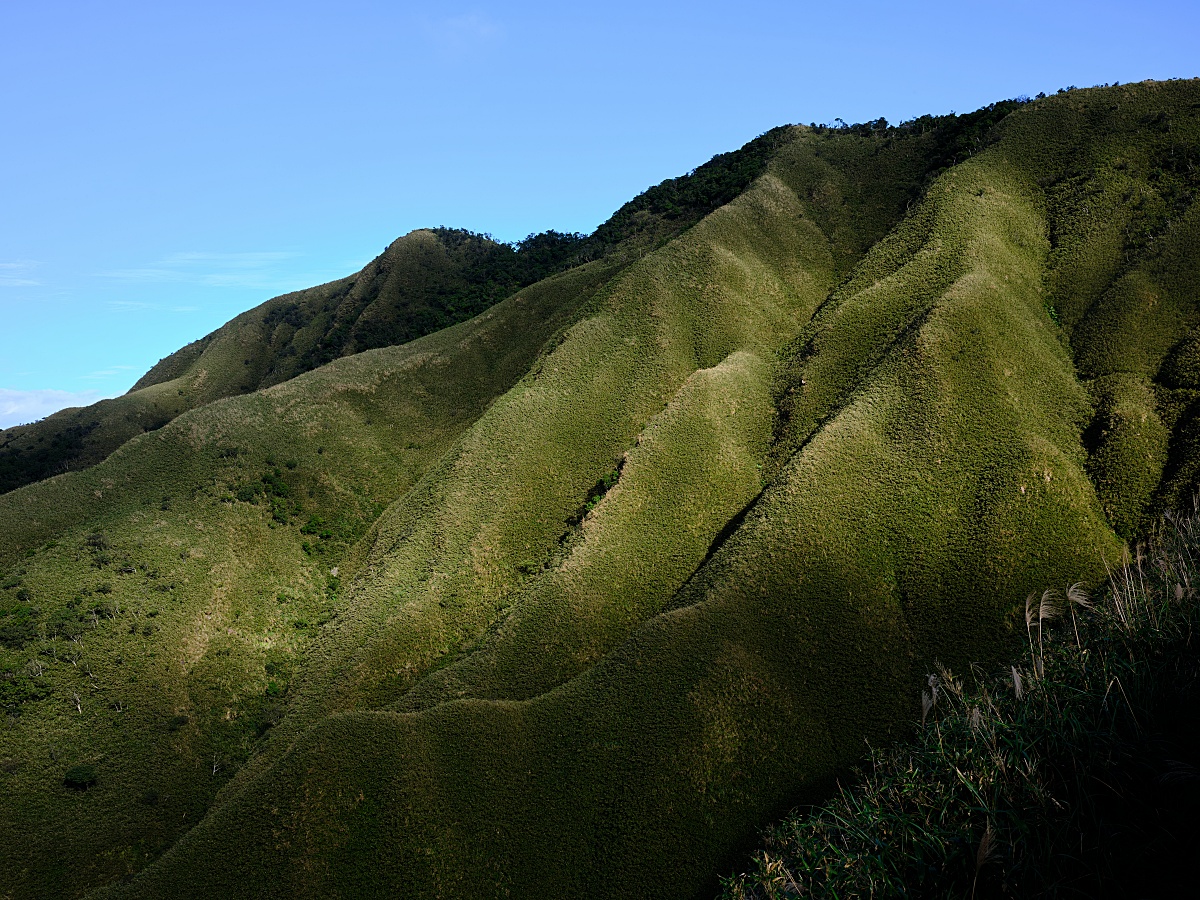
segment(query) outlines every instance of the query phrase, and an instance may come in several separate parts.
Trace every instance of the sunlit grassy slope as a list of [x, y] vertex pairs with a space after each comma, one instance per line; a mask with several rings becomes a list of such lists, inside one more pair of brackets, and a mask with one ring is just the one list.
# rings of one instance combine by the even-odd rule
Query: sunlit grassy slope
[[[916, 679], [935, 657], [957, 669], [1001, 655], [1026, 592], [1068, 579], [1096, 579], [1158, 508], [1195, 489], [1200, 467], [1197, 185], [1200, 160], [1200, 86], [1177, 82], [1083, 91], [895, 129], [776, 130], [765, 145], [763, 172], [697, 220], [616, 253], [606, 244], [469, 321], [409, 343], [348, 356], [264, 390], [199, 405], [96, 465], [0, 496], [7, 728], [0, 733], [0, 897], [75, 896], [141, 871], [105, 896], [691, 897], [703, 893], [770, 815], [825, 791], [831, 773], [912, 720]], [[86, 791], [64, 786], [65, 774], [83, 764], [96, 779]]]

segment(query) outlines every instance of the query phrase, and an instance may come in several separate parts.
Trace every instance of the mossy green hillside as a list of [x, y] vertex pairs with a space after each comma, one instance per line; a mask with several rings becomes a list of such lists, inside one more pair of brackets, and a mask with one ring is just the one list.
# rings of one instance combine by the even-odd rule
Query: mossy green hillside
[[1051, 247], [1045, 282], [1047, 312], [1060, 324], [1079, 375], [1094, 396], [1095, 418], [1085, 433], [1092, 473], [1111, 521], [1123, 537], [1132, 538], [1163, 510], [1187, 506], [1198, 482], [1189, 462], [1198, 449], [1190, 435], [1192, 388], [1183, 370], [1200, 310], [1200, 212], [1194, 204], [1200, 184], [1200, 109], [1194, 83], [1169, 81], [1069, 93], [1044, 104], [1033, 104], [1005, 123], [1010, 156], [1035, 174], [1044, 190]]
[[468, 232], [438, 229], [416, 231], [397, 240], [359, 273], [331, 283], [275, 298], [237, 317], [218, 330], [159, 362], [123, 396], [82, 409], [67, 410], [34, 424], [6, 430], [0, 440], [0, 492], [65, 471], [85, 468], [98, 462], [135, 435], [156, 430], [187, 409], [277, 384], [338, 358], [369, 349], [401, 344], [474, 316], [515, 291], [569, 266], [580, 237], [552, 232], [531, 237], [517, 249]]
[[[794, 144], [795, 129], [785, 126], [770, 131], [736, 151], [719, 155], [686, 175], [661, 182], [622, 206], [590, 236], [547, 231], [510, 245], [493, 242], [488, 236], [448, 228], [422, 229], [397, 240], [359, 273], [321, 286], [272, 299], [157, 363], [126, 395], [85, 408], [62, 411], [39, 422], [0, 433], [0, 493], [63, 472], [92, 466], [133, 436], [157, 429], [182, 412], [212, 400], [274, 385], [337, 358], [368, 349], [399, 344], [472, 317], [518, 289], [564, 269], [600, 258], [627, 263], [671, 238], [742, 193], [770, 162]], [[913, 202], [933, 174], [990, 140], [996, 121], [1017, 104], [1009, 100], [965, 116], [923, 117], [896, 130], [855, 129], [793, 158], [822, 172], [807, 172], [811, 214], [830, 238], [837, 265], [847, 267], [894, 223], [898, 209]]]
[[[663, 243], [660, 229], [630, 254], [575, 267], [500, 302], [479, 318], [404, 346], [353, 355], [255, 394], [212, 402], [127, 445], [100, 465], [0, 497], [0, 557], [9, 575], [13, 629], [42, 628], [75, 594], [136, 601], [82, 623], [95, 679], [53, 659], [49, 677], [31, 671], [49, 637], [6, 652], [22, 713], [0, 739], [5, 807], [19, 811], [1, 845], [19, 896], [76, 895], [108, 883], [110, 896], [697, 896], [774, 813], [824, 794], [831, 774], [911, 723], [915, 682], [936, 658], [958, 669], [1005, 656], [1022, 598], [1049, 583], [1100, 578], [1106, 564], [1170, 492], [1195, 485], [1192, 280], [1191, 196], [1142, 162], [1196, 151], [1189, 110], [1200, 108], [1195, 82], [1087, 91], [995, 107], [926, 128], [787, 129], [770, 134], [756, 178]], [[129, 707], [162, 709], [95, 749], [94, 722], [71, 705], [75, 677], [105, 699], [132, 659], [139, 679]], [[1114, 231], [1080, 199], [1125, 176], [1168, 212], [1142, 241], [1139, 221]], [[134, 655], [132, 639], [176, 661], [206, 627], [211, 645], [169, 691], [151, 686], [159, 659]], [[172, 620], [145, 605], [160, 580], [185, 586]], [[169, 801], [205, 762], [227, 767], [188, 794], [190, 821]], [[165, 788], [144, 804], [121, 788], [161, 769]], [[73, 766], [92, 765], [98, 780], [84, 791], [62, 784]], [[53, 762], [38, 723], [60, 721]], [[645, 200], [665, 222], [672, 216], [669, 193]], [[202, 618], [220, 596], [233, 598], [214, 626]], [[160, 619], [163, 642], [127, 628]], [[123, 557], [88, 543], [99, 532]], [[169, 711], [164, 739], [150, 729]]]
[[761, 465], [770, 437], [771, 410], [767, 367], [758, 356], [739, 350], [714, 367], [699, 370], [687, 379], [663, 412], [653, 418], [619, 465], [619, 478], [573, 533], [564, 534], [562, 554], [552, 554], [535, 567], [544, 572], [524, 588], [508, 614], [491, 625], [489, 633], [458, 660], [426, 676], [398, 701], [402, 709], [420, 708], [460, 696], [525, 698], [538, 695], [592, 666], [643, 621], [664, 607], [681, 584], [701, 565], [723, 527], [757, 495], [761, 487]]
[[[700, 444], [734, 456], [735, 472], [710, 470], [720, 459], [698, 463], [684, 444], [658, 455], [665, 467], [643, 486], [642, 464], [633, 464], [626, 488], [624, 471], [611, 500], [636, 490], [634, 503], [667, 507], [669, 499], [649, 496], [658, 487], [712, 484], [736, 476], [719, 490], [727, 498], [696, 522], [686, 550], [673, 518], [654, 531], [632, 531], [615, 536], [625, 560], [677, 555], [658, 590], [659, 604], [694, 569], [719, 531], [757, 489], [756, 452], [761, 455], [771, 415], [764, 393], [762, 358], [813, 312], [830, 285], [832, 270], [825, 241], [787, 185], [767, 175], [738, 200], [716, 212], [681, 237], [622, 273], [525, 379], [492, 406], [432, 477], [386, 513], [368, 537], [361, 577], [344, 625], [328, 637], [329, 672], [313, 678], [314, 717], [350, 705], [395, 701], [427, 669], [476, 644], [490, 626], [523, 600], [529, 582], [540, 569], [556, 568], [590, 490], [619, 464], [626, 453], [638, 458], [637, 436], [659, 417], [682, 437], [704, 425], [703, 407], [719, 403], [737, 410], [738, 422], [727, 436], [708, 429]], [[735, 393], [713, 392], [699, 386], [712, 379]], [[745, 415], [759, 416], [748, 438]], [[689, 378], [708, 400], [693, 399]], [[584, 520], [585, 534], [599, 517]], [[757, 356], [728, 360], [737, 352]], [[595, 601], [606, 603], [609, 587]], [[666, 543], [652, 550], [656, 536]], [[624, 591], [639, 591], [631, 580]]]

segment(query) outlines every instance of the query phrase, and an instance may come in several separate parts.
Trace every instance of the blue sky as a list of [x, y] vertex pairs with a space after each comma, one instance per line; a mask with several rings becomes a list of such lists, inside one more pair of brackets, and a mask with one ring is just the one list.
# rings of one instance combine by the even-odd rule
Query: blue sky
[[589, 232], [632, 195], [782, 123], [885, 118], [895, 122], [927, 112], [968, 111], [995, 100], [1075, 85], [1200, 75], [1200, 2], [810, 3], [525, 3], [239, 2], [171, 3], [1, 0], [0, 28], [0, 427], [37, 418], [58, 408], [124, 392], [155, 361], [270, 296], [351, 274], [402, 233], [432, 224], [466, 227], [510, 241], [549, 228]]

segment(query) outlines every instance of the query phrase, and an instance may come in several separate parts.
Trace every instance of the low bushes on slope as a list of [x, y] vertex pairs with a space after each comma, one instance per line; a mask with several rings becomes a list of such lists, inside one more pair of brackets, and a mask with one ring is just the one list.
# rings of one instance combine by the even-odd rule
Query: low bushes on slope
[[772, 900], [789, 897], [1037, 897], [1166, 896], [1185, 881], [1191, 847], [1199, 836], [1192, 812], [1200, 791], [1200, 728], [1194, 717], [1200, 697], [1200, 651], [1193, 638], [1200, 623], [1200, 598], [1196, 588], [1200, 517], [1172, 521], [1150, 548], [1115, 574], [1110, 587], [1094, 606], [1077, 584], [1062, 596], [1050, 591], [1027, 600], [1027, 651], [1003, 674], [967, 683], [944, 669], [930, 677], [923, 699], [923, 721], [915, 737], [891, 749], [873, 752], [861, 781], [824, 806], [790, 816], [768, 830], [748, 872], [725, 880], [724, 900]]

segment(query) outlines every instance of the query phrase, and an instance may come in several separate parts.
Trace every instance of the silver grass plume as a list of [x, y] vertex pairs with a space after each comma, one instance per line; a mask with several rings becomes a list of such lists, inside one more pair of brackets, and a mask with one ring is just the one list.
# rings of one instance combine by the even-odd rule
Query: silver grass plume
[[1037, 666], [1032, 639], [1032, 628], [1035, 617], [1035, 604], [1037, 597], [1036, 593], [1032, 592], [1026, 597], [1025, 608], [1025, 619], [1027, 630], [1027, 638], [1030, 650], [1031, 667], [1033, 671], [1037, 672]]
[[990, 820], [986, 827], [978, 849], [975, 864], [975, 873], [972, 885], [971, 899], [974, 900], [977, 883], [980, 871], [995, 855], [997, 851], [994, 834]]
[[1063, 611], [1063, 605], [1056, 592], [1052, 589], [1048, 589], [1043, 592], [1038, 608], [1038, 656], [1035, 674], [1040, 678], [1044, 673], [1043, 632], [1043, 625], [1045, 621], [1059, 616]]
[[1076, 582], [1068, 587], [1066, 592], [1067, 604], [1071, 614], [1073, 626], [1077, 642], [1077, 648], [1081, 647], [1081, 644], [1075, 611], [1075, 607], [1090, 609], [1093, 605], [1086, 590], [1083, 582]]

